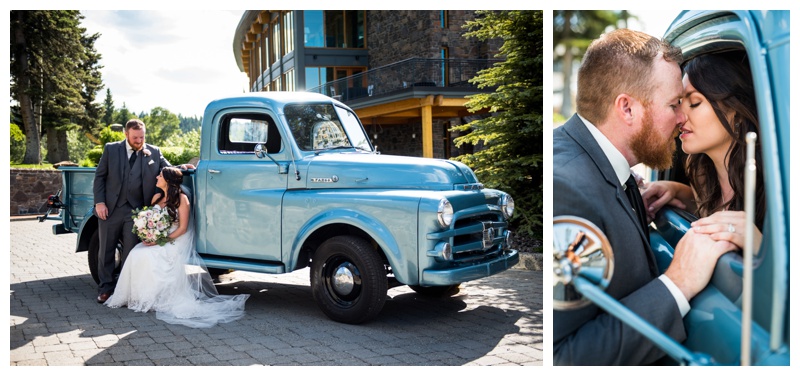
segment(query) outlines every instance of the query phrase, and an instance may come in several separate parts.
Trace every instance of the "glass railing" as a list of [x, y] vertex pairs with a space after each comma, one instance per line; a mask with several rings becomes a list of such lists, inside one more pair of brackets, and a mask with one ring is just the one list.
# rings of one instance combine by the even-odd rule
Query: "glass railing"
[[491, 67], [502, 60], [492, 59], [435, 59], [411, 58], [323, 84], [319, 86], [307, 89], [307, 91], [324, 94], [342, 101], [349, 101], [362, 98], [390, 93], [416, 87], [465, 88], [478, 89], [468, 81], [477, 75], [480, 71]]

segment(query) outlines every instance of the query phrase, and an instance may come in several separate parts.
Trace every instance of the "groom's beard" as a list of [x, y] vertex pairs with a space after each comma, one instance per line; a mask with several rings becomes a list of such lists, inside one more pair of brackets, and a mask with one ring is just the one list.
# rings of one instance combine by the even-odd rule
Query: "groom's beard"
[[676, 144], [672, 136], [661, 141], [660, 136], [655, 127], [650, 110], [646, 107], [643, 120], [643, 125], [640, 131], [636, 133], [631, 141], [631, 148], [634, 155], [640, 163], [644, 164], [655, 170], [664, 170], [672, 167], [673, 155], [676, 149]]

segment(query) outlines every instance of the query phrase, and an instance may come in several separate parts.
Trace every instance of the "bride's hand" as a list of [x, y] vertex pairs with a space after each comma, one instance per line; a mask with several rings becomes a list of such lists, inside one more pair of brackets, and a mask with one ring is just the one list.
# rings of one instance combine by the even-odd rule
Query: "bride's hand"
[[[707, 217], [702, 218], [692, 223], [692, 229], [696, 232], [710, 235], [713, 240], [725, 240], [731, 242], [740, 249], [744, 249], [745, 239], [746, 219], [744, 211], [719, 211]], [[762, 235], [758, 228], [754, 226], [754, 249], [758, 249], [761, 243]]]
[[145, 241], [143, 241], [141, 242], [147, 246], [153, 246], [157, 244], [157, 243]]
[[686, 209], [686, 206], [676, 197], [677, 195], [673, 188], [668, 182], [660, 181], [656, 181], [645, 184], [645, 188], [642, 192], [642, 198], [647, 210], [648, 219], [651, 221], [655, 218], [657, 212], [665, 205], [671, 205], [681, 209]]

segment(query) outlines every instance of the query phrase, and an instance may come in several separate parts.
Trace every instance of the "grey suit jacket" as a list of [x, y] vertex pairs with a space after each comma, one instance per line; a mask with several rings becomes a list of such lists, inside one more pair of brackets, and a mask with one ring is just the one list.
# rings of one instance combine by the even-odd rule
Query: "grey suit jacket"
[[[118, 142], [107, 143], [96, 169], [93, 187], [94, 203], [106, 203], [110, 216], [115, 208], [123, 186], [125, 166], [128, 162], [127, 150], [125, 145], [126, 139]], [[143, 196], [145, 205], [149, 205], [155, 193], [156, 178], [163, 167], [171, 166], [161, 153], [159, 148], [145, 143], [143, 149], [150, 150], [151, 156], [141, 156], [143, 159], [142, 168]]]
[[[606, 292], [646, 320], [679, 342], [685, 339], [685, 331], [678, 306], [668, 289], [659, 279], [655, 261], [644, 234], [637, 222], [626, 195], [606, 156], [580, 118], [575, 115], [554, 131], [553, 158], [553, 174], [554, 216], [569, 215], [581, 217], [590, 221], [606, 234], [614, 251], [615, 269]], [[642, 365], [652, 363], [665, 355], [650, 340], [593, 304], [578, 310], [570, 311], [553, 311], [554, 365]]]

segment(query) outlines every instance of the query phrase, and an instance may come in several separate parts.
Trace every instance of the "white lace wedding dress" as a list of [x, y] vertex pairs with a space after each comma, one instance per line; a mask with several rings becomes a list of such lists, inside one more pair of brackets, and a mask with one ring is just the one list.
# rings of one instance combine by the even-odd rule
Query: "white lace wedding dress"
[[[155, 311], [158, 319], [174, 324], [179, 324], [196, 328], [204, 328], [236, 320], [244, 316], [244, 306], [249, 294], [231, 295], [219, 295], [207, 270], [195, 250], [193, 221], [190, 214], [190, 221], [187, 231], [172, 243], [168, 243], [163, 246], [147, 246], [140, 243], [133, 248], [126, 260], [121, 272], [114, 292], [104, 305], [114, 308], [125, 306], [137, 312]], [[175, 222], [173, 229], [178, 226]]]

